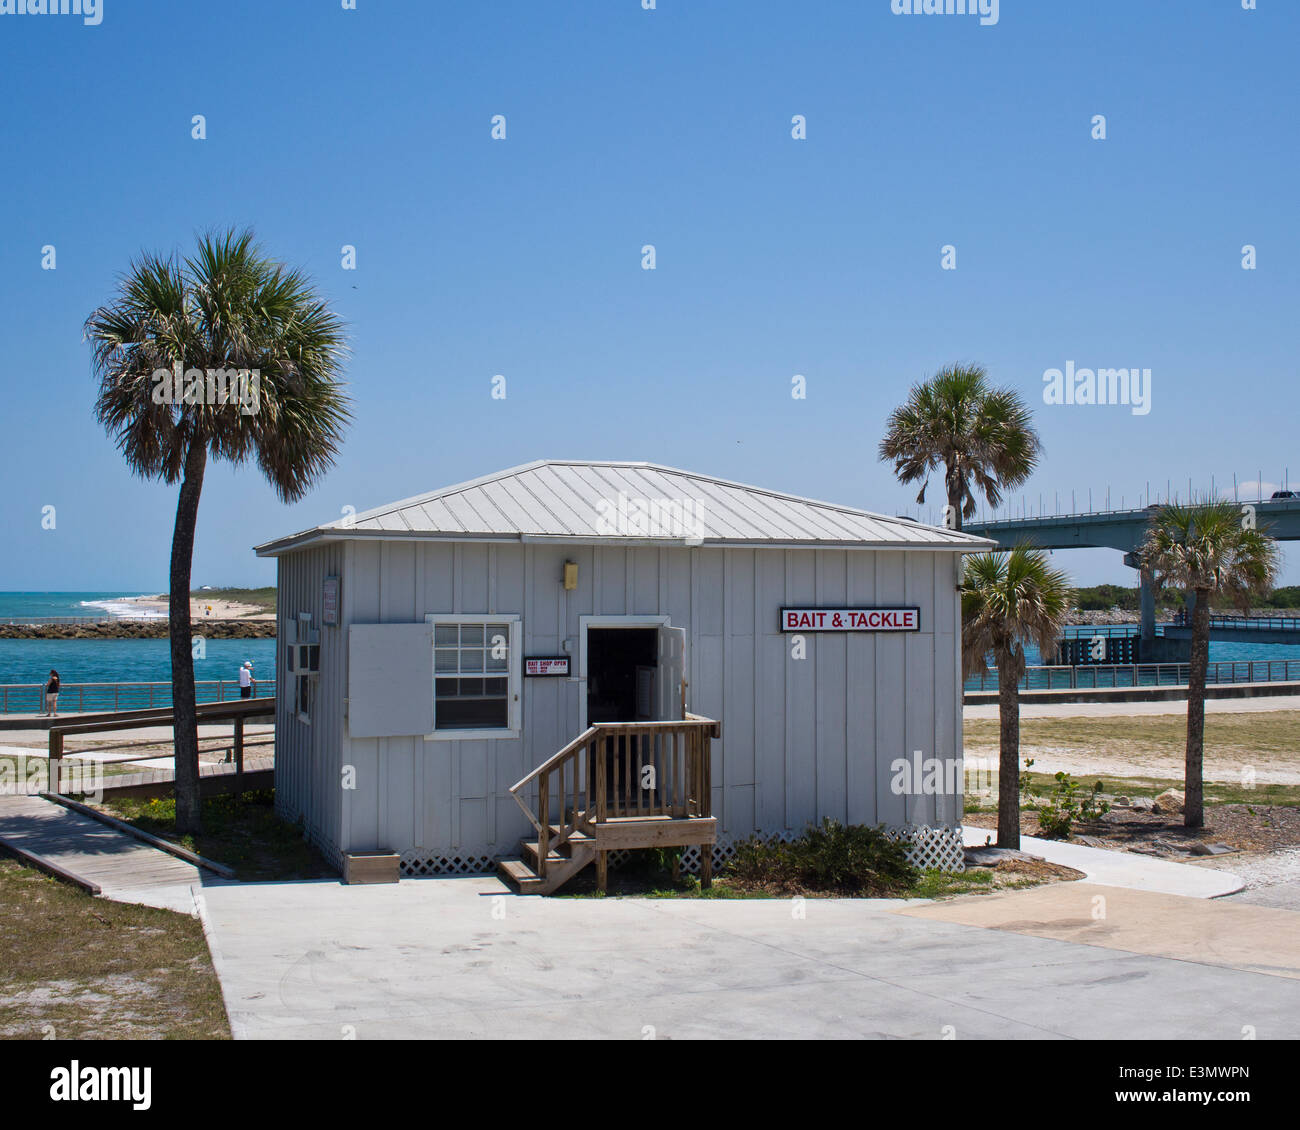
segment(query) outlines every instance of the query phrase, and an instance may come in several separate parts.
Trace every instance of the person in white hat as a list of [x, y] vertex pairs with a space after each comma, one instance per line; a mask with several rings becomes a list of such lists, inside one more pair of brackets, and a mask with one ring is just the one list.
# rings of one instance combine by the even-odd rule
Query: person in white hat
[[253, 677], [253, 664], [251, 660], [246, 660], [239, 670], [240, 698], [248, 698], [252, 696], [255, 685]]

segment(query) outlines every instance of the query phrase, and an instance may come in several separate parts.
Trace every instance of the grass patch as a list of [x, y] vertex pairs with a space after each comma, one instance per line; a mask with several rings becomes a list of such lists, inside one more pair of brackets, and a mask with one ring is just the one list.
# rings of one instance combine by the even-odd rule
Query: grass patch
[[[1247, 788], [1240, 785], [1207, 781], [1203, 784], [1205, 805], [1300, 806], [1300, 786], [1269, 784]], [[1089, 785], [1099, 778], [1103, 783], [1103, 793], [1109, 796], [1154, 797], [1171, 788], [1182, 792], [1185, 784], [1181, 778], [1135, 775], [1122, 777], [1113, 775], [1079, 774], [1079, 778]], [[1055, 784], [1054, 775], [1021, 770], [1021, 778], [1028, 781], [1030, 793], [1041, 798], [1049, 796]], [[968, 796], [964, 799], [964, 813], [969, 814], [996, 813], [996, 799], [981, 803], [978, 799]], [[1021, 811], [1035, 811], [1031, 805], [1022, 804]]]
[[918, 882], [904, 897], [911, 898], [936, 898], [975, 893], [990, 893], [993, 888], [993, 873], [986, 869], [972, 869], [961, 873], [936, 870], [923, 871]]
[[880, 828], [839, 824], [828, 820], [792, 842], [749, 840], [737, 845], [737, 853], [707, 891], [693, 875], [672, 876], [672, 849], [635, 851], [619, 870], [611, 872], [605, 897], [596, 890], [594, 868], [585, 870], [559, 891], [557, 897], [591, 898], [602, 897], [733, 899], [850, 898], [870, 897], [931, 899], [1028, 887], [1063, 878], [1078, 878], [1080, 873], [1048, 865], [1000, 863], [995, 871], [980, 867], [962, 872], [917, 869], [906, 860], [905, 845], [889, 839]]
[[[1021, 747], [1030, 757], [1035, 746], [1122, 759], [1140, 773], [1143, 755], [1182, 759], [1186, 742], [1186, 715], [1182, 713], [1162, 715], [1136, 715], [1096, 717], [1022, 718], [1020, 724]], [[1205, 721], [1205, 746], [1207, 758], [1243, 760], [1248, 763], [1259, 760], [1293, 761], [1300, 744], [1300, 711], [1267, 711], [1246, 713], [1207, 713]], [[966, 745], [997, 749], [999, 738], [998, 719], [967, 719], [962, 728]]]
[[[649, 857], [652, 853], [646, 852], [643, 858], [632, 858], [616, 871], [609, 872], [607, 893], [596, 891], [594, 873], [591, 869], [574, 878], [552, 897], [581, 899], [624, 897], [653, 899], [750, 900], [788, 900], [795, 897], [812, 898], [833, 898], [852, 897], [837, 891], [798, 888], [787, 883], [741, 880], [725, 873], [715, 879], [710, 889], [703, 889], [697, 876], [686, 874], [674, 881], [670, 870]], [[915, 885], [887, 896], [903, 899], [934, 899], [967, 895], [979, 895], [1034, 886], [1061, 876], [1003, 876], [985, 868], [973, 868], [961, 873], [937, 870], [920, 871]]]
[[274, 790], [255, 790], [243, 794], [215, 796], [202, 801], [202, 832], [198, 835], [177, 836], [174, 798], [116, 798], [106, 801], [99, 807], [140, 829], [178, 843], [211, 860], [234, 868], [238, 879], [245, 881], [285, 880], [336, 877], [336, 873], [303, 837], [300, 826], [283, 821], [274, 811]]
[[227, 1039], [231, 1032], [200, 922], [170, 911], [95, 898], [8, 859], [0, 857], [0, 1038], [35, 1039]]
[[255, 606], [264, 612], [274, 612], [276, 608], [276, 590], [275, 586], [256, 588], [227, 588], [194, 590], [191, 594], [192, 599], [199, 601], [222, 600], [239, 604]]

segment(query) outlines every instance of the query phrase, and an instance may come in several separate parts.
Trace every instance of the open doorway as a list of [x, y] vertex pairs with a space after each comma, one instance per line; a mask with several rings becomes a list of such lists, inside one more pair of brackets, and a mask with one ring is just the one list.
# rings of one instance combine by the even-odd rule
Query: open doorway
[[587, 723], [648, 721], [657, 718], [658, 629], [646, 627], [626, 628], [592, 626], [587, 630]]

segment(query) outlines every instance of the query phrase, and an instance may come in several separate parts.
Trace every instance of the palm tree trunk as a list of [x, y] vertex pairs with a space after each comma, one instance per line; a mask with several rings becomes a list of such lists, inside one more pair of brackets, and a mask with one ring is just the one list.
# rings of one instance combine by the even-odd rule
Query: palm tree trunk
[[960, 532], [963, 528], [962, 502], [964, 491], [962, 482], [949, 475], [946, 479], [946, 484], [948, 507], [952, 518], [950, 522], [944, 524], [950, 528]]
[[1019, 731], [1019, 691], [1018, 680], [1013, 673], [1011, 656], [998, 656], [1000, 741], [998, 823], [997, 847], [1019, 849], [1020, 844]]
[[1204, 724], [1208, 656], [1210, 610], [1208, 589], [1197, 589], [1192, 616], [1192, 634], [1189, 677], [1185, 777], [1184, 823], [1186, 827], [1199, 828], [1204, 824], [1203, 795]]
[[176, 822], [178, 833], [191, 834], [201, 831], [198, 743], [190, 610], [191, 569], [198, 508], [206, 462], [207, 448], [202, 439], [191, 439], [187, 455], [175, 520], [170, 567], [169, 626], [174, 724]]

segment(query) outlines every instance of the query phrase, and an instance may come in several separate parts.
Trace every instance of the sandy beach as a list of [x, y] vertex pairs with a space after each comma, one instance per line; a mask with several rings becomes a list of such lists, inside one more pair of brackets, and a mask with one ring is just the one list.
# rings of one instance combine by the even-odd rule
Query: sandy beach
[[[275, 620], [275, 613], [265, 611], [257, 606], [213, 598], [191, 598], [191, 621], [197, 623], [204, 620]], [[157, 616], [166, 617], [168, 613], [168, 595], [159, 595], [124, 598], [118, 603], [133, 609], [125, 615]]]

